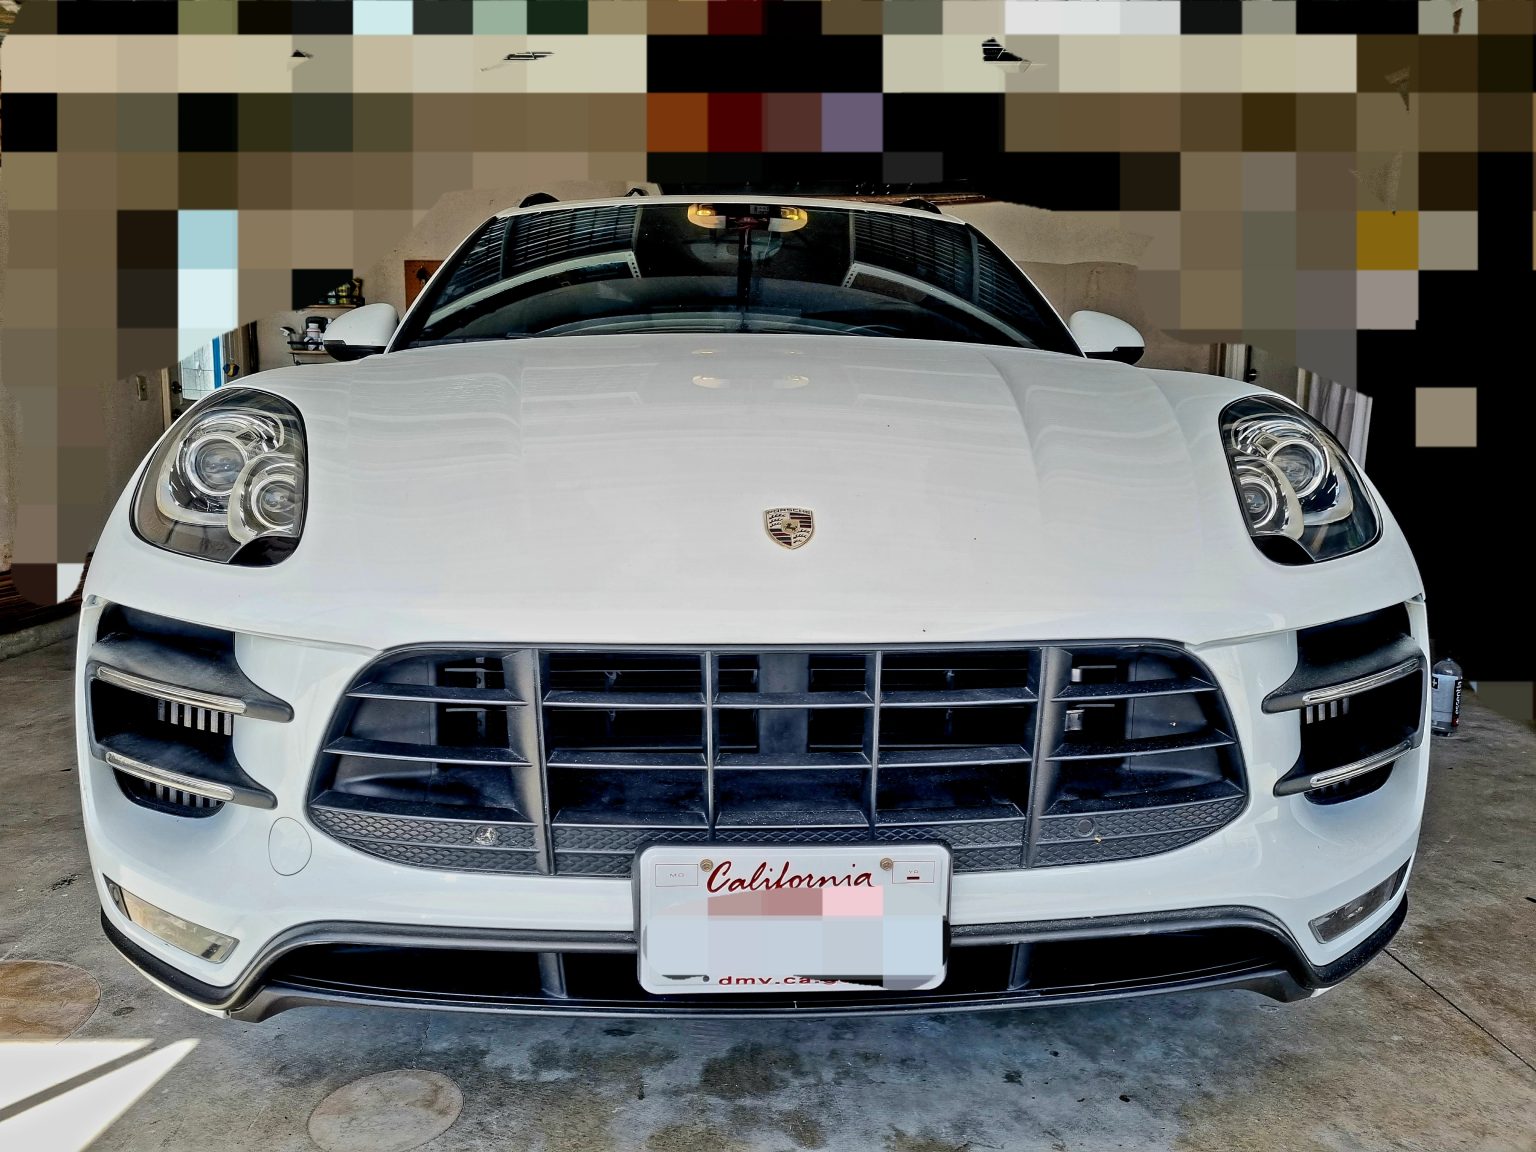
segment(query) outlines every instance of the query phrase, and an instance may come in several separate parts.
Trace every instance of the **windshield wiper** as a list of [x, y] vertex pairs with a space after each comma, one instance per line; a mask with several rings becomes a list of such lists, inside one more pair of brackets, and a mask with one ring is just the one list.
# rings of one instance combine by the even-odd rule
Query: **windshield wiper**
[[497, 335], [447, 337], [424, 340], [414, 340], [407, 347], [429, 347], [480, 342], [494, 342], [504, 340], [526, 339], [539, 337], [541, 333], [516, 332]]

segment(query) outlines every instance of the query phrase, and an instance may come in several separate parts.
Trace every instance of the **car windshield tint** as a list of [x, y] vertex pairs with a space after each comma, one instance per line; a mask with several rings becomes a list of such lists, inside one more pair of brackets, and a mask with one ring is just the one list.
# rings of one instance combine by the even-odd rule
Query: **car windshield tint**
[[873, 210], [723, 202], [715, 205], [629, 203], [552, 209], [491, 219], [465, 245], [414, 312], [395, 347], [541, 336], [661, 331], [820, 333], [960, 341], [1077, 352], [1063, 324], [1019, 270], [974, 228], [950, 218]]

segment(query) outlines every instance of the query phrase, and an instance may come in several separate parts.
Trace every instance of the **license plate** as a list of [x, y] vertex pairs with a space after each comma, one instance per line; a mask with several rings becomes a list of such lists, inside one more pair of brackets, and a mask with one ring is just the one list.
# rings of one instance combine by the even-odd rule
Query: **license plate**
[[946, 972], [945, 931], [951, 872], [949, 848], [935, 844], [889, 844], [876, 846], [649, 846], [636, 856], [640, 983], [648, 993], [804, 993], [871, 990], [911, 991], [935, 988]]

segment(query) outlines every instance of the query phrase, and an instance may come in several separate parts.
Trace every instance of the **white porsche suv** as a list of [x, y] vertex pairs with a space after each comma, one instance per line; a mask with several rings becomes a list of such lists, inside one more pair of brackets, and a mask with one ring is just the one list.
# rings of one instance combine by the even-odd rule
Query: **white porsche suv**
[[264, 371], [197, 402], [155, 447], [109, 520], [91, 567], [79, 637], [78, 746], [85, 824], [106, 935], [164, 990], [208, 1011], [250, 1020], [301, 1004], [348, 1002], [517, 1012], [815, 1014], [993, 1008], [1226, 985], [1294, 1000], [1338, 983], [1383, 947], [1401, 923], [1426, 786], [1426, 633], [1421, 581], [1400, 530], [1335, 438], [1285, 399], [1228, 379], [1134, 367], [1142, 341], [1127, 324], [1090, 312], [1063, 321], [1016, 266], [976, 229], [929, 208], [799, 199], [654, 197], [563, 204], [542, 197], [484, 222], [443, 265], [402, 320], [377, 303], [345, 315], [327, 333], [335, 364]]

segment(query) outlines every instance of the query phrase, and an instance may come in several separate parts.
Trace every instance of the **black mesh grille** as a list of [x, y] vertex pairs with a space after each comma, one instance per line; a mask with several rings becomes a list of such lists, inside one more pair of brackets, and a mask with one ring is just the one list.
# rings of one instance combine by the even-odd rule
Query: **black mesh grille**
[[376, 662], [349, 690], [321, 756], [311, 808], [318, 826], [355, 847], [393, 860], [448, 869], [626, 875], [634, 852], [649, 842], [817, 843], [936, 840], [951, 845], [959, 872], [1147, 856], [1207, 835], [1239, 815], [1244, 801], [1241, 769], [1224, 704], [1208, 674], [1183, 650], [1165, 645], [933, 648], [878, 651], [411, 650]]

